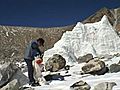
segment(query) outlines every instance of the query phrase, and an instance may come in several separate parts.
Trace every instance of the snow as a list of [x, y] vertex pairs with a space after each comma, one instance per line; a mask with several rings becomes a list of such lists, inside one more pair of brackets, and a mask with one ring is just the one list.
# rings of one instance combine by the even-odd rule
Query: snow
[[[98, 84], [102, 82], [114, 82], [118, 85], [116, 86], [115, 87], [114, 85], [113, 90], [120, 90], [120, 77], [119, 79], [120, 75], [120, 72], [114, 73], [107, 73], [104, 75], [92, 75], [88, 74], [80, 75], [81, 67], [86, 63], [80, 63], [82, 64], [77, 64], [72, 66], [69, 71], [68, 73], [64, 73], [66, 72], [64, 71], [59, 72], [62, 74], [60, 75], [67, 75], [71, 74], [71, 76], [65, 77], [65, 80], [61, 81], [57, 80], [53, 80], [52, 83], [51, 81], [49, 85], [44, 85], [40, 86], [32, 87], [33, 88], [36, 90], [70, 90], [70, 86], [76, 82], [82, 80], [88, 83], [91, 87], [91, 89], [89, 90], [93, 90], [93, 87]], [[120, 60], [120, 57], [114, 57], [109, 61], [105, 61], [105, 63], [110, 65], [114, 63], [117, 63], [118, 60]], [[24, 74], [27, 75], [27, 72]], [[28, 86], [30, 85], [25, 85]]]
[[54, 47], [46, 51], [45, 51], [43, 59], [45, 63], [47, 61], [49, 57], [50, 57], [54, 54], [59, 54], [63, 56], [66, 60], [67, 64], [76, 64], [76, 59], [80, 56], [82, 56], [89, 53], [93, 54], [94, 57], [98, 57], [106, 55], [109, 55], [114, 52], [115, 53], [119, 53], [120, 51], [120, 38], [115, 31], [116, 30], [112, 27], [107, 18], [108, 17], [104, 15], [100, 22], [83, 24], [80, 22], [79, 21], [75, 27], [74, 27], [72, 31], [68, 31], [64, 33], [60, 40], [56, 43], [55, 42]]

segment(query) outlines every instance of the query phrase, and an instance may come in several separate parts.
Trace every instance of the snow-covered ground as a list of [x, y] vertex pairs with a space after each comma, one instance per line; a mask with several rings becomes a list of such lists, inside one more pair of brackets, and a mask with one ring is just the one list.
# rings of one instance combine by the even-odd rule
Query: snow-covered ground
[[[82, 80], [88, 83], [91, 87], [91, 89], [89, 90], [93, 90], [93, 87], [99, 83], [104, 82], [114, 82], [118, 85], [116, 86], [115, 87], [114, 85], [113, 90], [120, 90], [120, 72], [114, 73], [107, 73], [104, 75], [97, 75], [93, 76], [95, 75], [86, 74], [82, 75], [80, 74], [81, 68], [85, 63], [80, 63], [82, 64], [76, 64], [71, 67], [68, 73], [64, 73], [67, 71], [63, 71], [59, 72], [62, 74], [60, 75], [70, 75], [71, 73], [71, 76], [67, 76], [64, 78], [66, 79], [62, 81], [56, 80], [52, 80], [49, 85], [44, 85], [40, 86], [32, 87], [33, 88], [36, 90], [70, 90], [70, 86], [76, 82]], [[118, 63], [118, 62], [120, 59], [120, 57], [113, 57], [111, 60], [107, 61], [105, 61], [105, 64], [109, 66], [110, 65], [114, 63]], [[27, 75], [27, 72], [24, 74]], [[28, 86], [30, 85], [26, 85], [24, 86]]]

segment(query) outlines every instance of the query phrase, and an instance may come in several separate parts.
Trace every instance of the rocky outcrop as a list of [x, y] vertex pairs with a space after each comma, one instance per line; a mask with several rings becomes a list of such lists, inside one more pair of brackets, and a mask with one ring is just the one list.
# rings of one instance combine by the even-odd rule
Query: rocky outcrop
[[117, 84], [115, 82], [101, 82], [103, 83], [99, 83], [99, 84], [95, 86], [93, 90], [114, 90], [112, 89], [113, 87], [114, 86]]
[[53, 56], [49, 58], [45, 64], [45, 69], [48, 71], [57, 71], [65, 67], [66, 63], [66, 61], [62, 56], [58, 54], [54, 54]]
[[28, 83], [29, 82], [28, 77], [23, 74], [19, 68], [16, 72], [15, 74], [14, 72], [14, 74], [10, 80], [11, 81], [15, 79], [18, 79], [16, 80], [20, 83], [19, 84], [20, 87]]
[[90, 90], [91, 87], [85, 82], [81, 80], [82, 81], [79, 81], [70, 86], [70, 90]]
[[86, 54], [86, 55], [78, 57], [77, 61], [78, 63], [87, 62], [91, 60], [92, 58], [93, 60], [93, 55], [91, 54]]
[[0, 65], [0, 87], [1, 89], [0, 90], [18, 90], [19, 88], [17, 87], [22, 87], [24, 85], [28, 83], [28, 79], [20, 70], [17, 66], [17, 65], [14, 64], [9, 62], [10, 63], [6, 63], [2, 65]]
[[105, 74], [108, 70], [106, 67], [104, 62], [98, 59], [95, 59], [91, 60], [82, 67], [82, 70], [85, 71], [83, 72], [87, 74], [87, 73], [95, 75], [95, 74], [100, 75]]
[[7, 85], [0, 89], [1, 90], [19, 90], [19, 86], [20, 86], [18, 81], [16, 80], [18, 79], [15, 79], [13, 80], [7, 84]]
[[17, 67], [15, 66], [11, 63], [6, 63], [2, 65], [1, 64], [0, 71], [0, 87], [1, 87], [8, 83], [9, 81], [17, 70]]

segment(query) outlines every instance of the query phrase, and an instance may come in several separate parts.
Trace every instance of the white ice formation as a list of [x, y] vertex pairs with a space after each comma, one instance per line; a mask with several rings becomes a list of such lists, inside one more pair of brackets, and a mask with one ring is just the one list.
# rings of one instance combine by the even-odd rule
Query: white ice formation
[[44, 62], [46, 62], [46, 60], [54, 54], [59, 54], [63, 56], [66, 60], [67, 64], [71, 64], [75, 62], [76, 62], [76, 58], [79, 58], [77, 57], [82, 56], [89, 53], [93, 54], [94, 57], [102, 55], [110, 55], [112, 53], [119, 53], [120, 51], [120, 38], [115, 31], [115, 30], [111, 25], [108, 20], [107, 16], [104, 15], [101, 21], [93, 23], [81, 24], [83, 23], [79, 22], [77, 24], [72, 31], [68, 31], [64, 33], [60, 40], [56, 43], [55, 42], [54, 47], [46, 51], [45, 51], [43, 59], [44, 59]]

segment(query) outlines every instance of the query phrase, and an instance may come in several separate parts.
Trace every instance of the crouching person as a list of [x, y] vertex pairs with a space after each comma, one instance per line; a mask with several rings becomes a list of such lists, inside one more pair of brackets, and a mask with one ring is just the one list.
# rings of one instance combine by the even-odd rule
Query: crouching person
[[39, 86], [39, 83], [35, 81], [33, 74], [34, 73], [34, 69], [32, 63], [33, 60], [35, 60], [35, 56], [40, 55], [41, 57], [42, 54], [39, 48], [39, 47], [44, 46], [44, 40], [41, 38], [36, 39], [38, 40], [34, 40], [29, 43], [26, 48], [25, 51], [24, 59], [27, 65], [28, 69], [28, 75], [29, 81], [29, 85], [34, 86]]
[[42, 76], [42, 72], [44, 68], [44, 64], [42, 64], [43, 61], [39, 55], [34, 58], [36, 59], [32, 61], [32, 63], [34, 70], [34, 74], [33, 74], [36, 81], [41, 85], [45, 85], [46, 83], [46, 81], [43, 75]]

